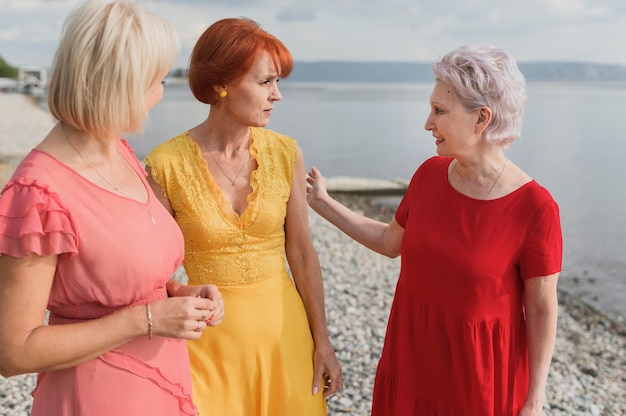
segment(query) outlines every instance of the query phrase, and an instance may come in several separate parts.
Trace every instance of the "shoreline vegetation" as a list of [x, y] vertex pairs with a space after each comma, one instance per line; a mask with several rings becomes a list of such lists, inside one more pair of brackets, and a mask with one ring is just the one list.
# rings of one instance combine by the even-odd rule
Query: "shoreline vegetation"
[[[329, 415], [368, 415], [374, 376], [384, 337], [387, 319], [399, 271], [399, 260], [375, 255], [348, 238], [311, 211], [311, 232], [322, 263], [325, 282], [327, 315], [331, 338], [343, 367], [345, 388], [329, 400]], [[605, 416], [626, 415], [626, 328], [620, 323], [563, 290], [559, 289], [559, 322], [556, 347], [548, 381], [545, 415], [551, 416], [596, 415]], [[37, 104], [36, 99], [17, 93], [0, 93], [0, 188], [4, 187], [18, 163], [48, 132], [56, 122], [51, 115]], [[333, 195], [341, 202], [371, 218], [387, 222], [393, 217], [400, 193], [355, 192], [337, 187]], [[32, 401], [30, 394], [35, 385], [36, 375], [28, 374], [7, 378], [0, 377], [0, 412], [8, 416], [29, 414]]]

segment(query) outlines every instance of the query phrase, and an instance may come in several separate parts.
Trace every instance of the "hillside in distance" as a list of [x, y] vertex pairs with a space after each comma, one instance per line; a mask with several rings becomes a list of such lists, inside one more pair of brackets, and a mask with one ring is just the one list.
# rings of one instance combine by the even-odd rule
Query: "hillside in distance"
[[[292, 72], [287, 80], [297, 82], [431, 82], [433, 78], [431, 67], [431, 63], [415, 62], [357, 62], [325, 61], [310, 62], [304, 61], [296, 61]], [[583, 63], [539, 62], [521, 62], [517, 64], [527, 81], [548, 81], [585, 82], [617, 82], [626, 81], [626, 66], [618, 65]]]

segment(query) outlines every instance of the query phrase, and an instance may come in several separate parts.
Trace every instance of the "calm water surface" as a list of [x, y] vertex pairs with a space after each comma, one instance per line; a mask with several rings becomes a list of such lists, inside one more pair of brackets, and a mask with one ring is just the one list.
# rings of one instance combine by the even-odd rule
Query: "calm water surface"
[[[521, 139], [515, 142], [506, 152], [511, 159], [550, 191], [560, 206], [564, 238], [564, 266], [559, 287], [579, 296], [614, 317], [626, 317], [626, 165], [622, 162], [626, 149], [626, 85], [606, 84], [532, 83], [528, 85], [529, 98]], [[423, 127], [429, 111], [428, 101], [433, 84], [387, 84], [293, 83], [281, 81], [283, 100], [275, 105], [269, 128], [296, 138], [303, 150], [307, 168], [314, 164], [327, 176], [350, 176], [389, 179], [409, 179], [418, 165], [435, 153], [434, 139]], [[208, 106], [195, 102], [185, 85], [167, 85], [164, 100], [153, 109], [144, 136], [129, 139], [141, 159], [152, 147], [203, 121], [208, 112]]]

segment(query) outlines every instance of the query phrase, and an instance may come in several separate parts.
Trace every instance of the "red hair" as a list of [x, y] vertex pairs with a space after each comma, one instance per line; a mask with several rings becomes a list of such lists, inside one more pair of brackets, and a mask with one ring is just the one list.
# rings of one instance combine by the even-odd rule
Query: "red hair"
[[215, 104], [218, 100], [218, 94], [214, 87], [237, 82], [241, 78], [250, 70], [257, 59], [263, 52], [267, 52], [273, 60], [279, 72], [280, 78], [286, 78], [290, 73], [293, 67], [293, 58], [286, 46], [278, 39], [261, 28], [259, 24], [249, 18], [227, 18], [216, 22], [206, 29], [195, 44], [190, 60], [188, 75], [190, 88], [194, 96], [200, 101], [207, 104]]

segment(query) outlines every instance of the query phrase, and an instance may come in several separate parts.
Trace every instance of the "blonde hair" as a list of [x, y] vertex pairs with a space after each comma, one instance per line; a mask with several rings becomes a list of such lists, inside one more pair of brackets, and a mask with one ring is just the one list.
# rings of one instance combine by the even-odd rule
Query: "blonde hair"
[[54, 58], [48, 86], [48, 105], [53, 117], [75, 128], [89, 133], [99, 138], [105, 138], [131, 131], [140, 131], [147, 115], [144, 102], [147, 90], [170, 71], [179, 48], [178, 38], [171, 24], [164, 19], [143, 8], [134, 0], [87, 0], [76, 7], [65, 20], [59, 45]]

